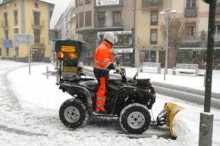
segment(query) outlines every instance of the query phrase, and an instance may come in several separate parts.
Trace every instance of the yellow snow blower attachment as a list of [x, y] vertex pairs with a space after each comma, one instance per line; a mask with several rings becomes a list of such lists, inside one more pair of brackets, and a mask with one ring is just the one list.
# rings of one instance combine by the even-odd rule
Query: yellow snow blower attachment
[[184, 108], [176, 104], [172, 103], [166, 103], [164, 106], [164, 108], [166, 112], [166, 124], [169, 128], [171, 137], [175, 138], [178, 136], [176, 135], [175, 134], [173, 130], [173, 122], [174, 118], [177, 114], [178, 113], [182, 110], [184, 109]]
[[176, 137], [178, 136], [174, 133], [173, 128], [173, 122], [174, 118], [177, 114], [178, 113], [182, 110], [184, 109], [184, 108], [176, 104], [172, 103], [165, 103], [164, 108], [158, 115], [156, 121], [152, 123], [152, 126], [161, 126], [165, 124], [169, 127], [170, 136], [174, 139], [178, 138]]

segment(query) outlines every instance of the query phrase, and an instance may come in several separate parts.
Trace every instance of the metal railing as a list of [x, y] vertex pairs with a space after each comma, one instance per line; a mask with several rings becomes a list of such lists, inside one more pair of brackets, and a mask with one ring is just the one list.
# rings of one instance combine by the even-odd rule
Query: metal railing
[[149, 7], [162, 6], [163, 4], [163, 0], [142, 0], [142, 7]]
[[8, 28], [9, 26], [8, 20], [7, 23], [5, 20], [1, 20], [0, 23], [0, 28]]
[[40, 41], [41, 42], [35, 42], [31, 47], [36, 49], [43, 48], [45, 47], [45, 43], [44, 45], [45, 41], [45, 38], [41, 38]]
[[197, 7], [186, 7], [185, 10], [185, 17], [197, 17]]
[[[200, 31], [202, 32], [198, 32], [193, 35], [189, 35], [184, 38], [181, 42], [181, 46], [188, 46], [189, 44], [193, 45], [191, 47], [199, 45], [202, 46], [202, 45], [206, 45], [207, 41], [208, 33], [207, 31]], [[216, 43], [218, 42], [219, 44], [220, 40], [220, 30], [216, 31], [215, 30], [214, 38]]]
[[33, 19], [32, 20], [32, 26], [35, 27], [43, 27], [44, 25], [44, 20], [36, 21]]
[[217, 6], [216, 9], [216, 14], [220, 14], [220, 6]]
[[121, 22], [117, 23], [113, 22], [113, 20], [109, 21], [105, 21], [100, 23], [99, 21], [96, 21], [95, 26], [97, 28], [113, 28], [118, 27], [116, 28], [121, 27], [119, 28], [123, 27], [123, 23], [122, 19]]

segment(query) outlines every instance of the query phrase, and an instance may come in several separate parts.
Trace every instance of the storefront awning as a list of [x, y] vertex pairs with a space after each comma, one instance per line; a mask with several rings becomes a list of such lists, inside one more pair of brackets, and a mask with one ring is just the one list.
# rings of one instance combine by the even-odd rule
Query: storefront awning
[[[207, 50], [207, 48], [205, 47], [181, 47], [178, 49], [183, 50], [192, 50], [196, 51], [203, 50]], [[220, 47], [214, 47], [214, 50], [220, 50]]]

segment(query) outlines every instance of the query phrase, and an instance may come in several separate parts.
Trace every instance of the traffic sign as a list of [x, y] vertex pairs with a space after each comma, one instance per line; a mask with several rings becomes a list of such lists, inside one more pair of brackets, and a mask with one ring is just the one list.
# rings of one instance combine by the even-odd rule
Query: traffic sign
[[13, 40], [10, 40], [4, 39], [4, 48], [13, 48], [12, 41]]
[[22, 44], [33, 45], [34, 43], [34, 35], [30, 34], [15, 34], [15, 38], [14, 36], [15, 40], [15, 44], [20, 45], [18, 44]]

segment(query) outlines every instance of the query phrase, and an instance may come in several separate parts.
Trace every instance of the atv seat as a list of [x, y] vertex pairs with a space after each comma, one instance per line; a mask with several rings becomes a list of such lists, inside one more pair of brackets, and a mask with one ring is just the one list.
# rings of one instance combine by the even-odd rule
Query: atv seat
[[88, 90], [96, 92], [98, 88], [98, 84], [95, 80], [93, 81], [87, 82], [89, 81], [85, 82], [87, 81], [83, 82], [80, 82], [80, 85], [88, 89]]

